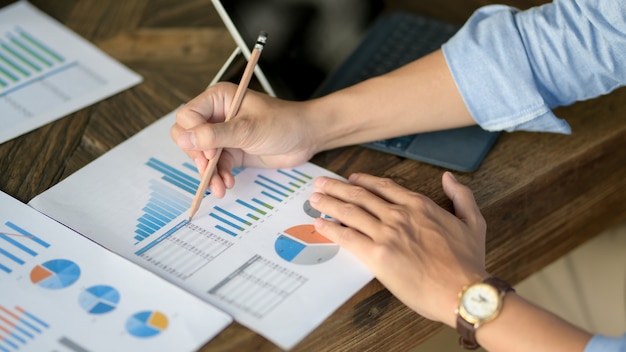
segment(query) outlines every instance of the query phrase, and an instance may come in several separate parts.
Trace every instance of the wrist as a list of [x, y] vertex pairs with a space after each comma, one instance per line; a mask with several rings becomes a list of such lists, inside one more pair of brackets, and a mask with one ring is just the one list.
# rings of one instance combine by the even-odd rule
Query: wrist
[[477, 337], [477, 333], [485, 324], [489, 324], [498, 318], [504, 306], [505, 296], [510, 292], [516, 291], [506, 282], [497, 278], [490, 276], [466, 286], [458, 294], [458, 304], [455, 310], [456, 320], [456, 329], [459, 334], [459, 344], [466, 349], [474, 350], [480, 347]]
[[485, 272], [481, 273], [472, 273], [457, 277], [456, 283], [449, 285], [447, 291], [446, 289], [447, 294], [441, 296], [443, 300], [441, 307], [446, 307], [441, 311], [445, 311], [445, 315], [439, 321], [454, 329], [456, 328], [457, 316], [456, 311], [459, 305], [459, 294], [464, 288], [485, 278], [493, 276]]
[[583, 351], [590, 338], [591, 334], [573, 325], [554, 314], [526, 300], [515, 293], [505, 295], [504, 306], [498, 318], [477, 330], [477, 339], [484, 348], [491, 351], [575, 351]]
[[336, 148], [359, 143], [352, 138], [361, 125], [358, 121], [353, 121], [350, 117], [349, 113], [341, 110], [341, 104], [347, 104], [336, 97], [336, 93], [313, 100], [303, 102], [304, 120], [309, 132], [313, 139], [312, 143], [315, 145], [315, 152], [334, 149]]

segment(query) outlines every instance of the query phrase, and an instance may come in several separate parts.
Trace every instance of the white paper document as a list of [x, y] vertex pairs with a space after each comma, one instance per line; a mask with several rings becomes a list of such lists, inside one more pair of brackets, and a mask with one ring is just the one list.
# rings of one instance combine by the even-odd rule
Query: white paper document
[[334, 174], [310, 163], [287, 169], [234, 169], [236, 184], [222, 200], [207, 194], [193, 221], [188, 222], [189, 208], [199, 183], [198, 172], [184, 153], [170, 140], [169, 129], [175, 121], [175, 114], [171, 113], [34, 199], [29, 204], [35, 208], [141, 266], [163, 277], [231, 315], [240, 323], [263, 335], [284, 349], [292, 348], [349, 298], [373, 278], [372, 274], [351, 254], [317, 233], [312, 226], [314, 218], [322, 216], [308, 204], [308, 197], [313, 191], [313, 180], [321, 175], [339, 178]]
[[185, 291], [83, 237], [24, 204], [0, 192], [0, 351], [195, 351], [212, 338], [232, 321], [231, 317]]
[[0, 144], [119, 92], [140, 82], [142, 78], [104, 53], [96, 47], [27, 2], [21, 1], [0, 9]]

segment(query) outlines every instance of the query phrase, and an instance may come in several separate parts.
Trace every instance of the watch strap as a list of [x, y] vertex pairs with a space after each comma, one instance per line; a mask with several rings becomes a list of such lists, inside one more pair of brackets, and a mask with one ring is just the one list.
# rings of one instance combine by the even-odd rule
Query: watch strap
[[510, 285], [506, 282], [496, 277], [490, 277], [483, 280], [483, 282], [493, 286], [499, 291], [501, 295], [508, 292], [515, 292], [515, 289]]
[[475, 332], [475, 328], [473, 324], [464, 319], [459, 315], [457, 317], [457, 324], [456, 329], [459, 334], [458, 342], [460, 346], [467, 350], [474, 350], [480, 347], [476, 339]]
[[[459, 345], [465, 349], [470, 350], [474, 350], [480, 347], [480, 346], [476, 339], [476, 326], [464, 319], [461, 315], [457, 315], [457, 320], [456, 329], [459, 334]], [[507, 282], [495, 277], [490, 277], [481, 281], [496, 288], [502, 297], [508, 292], [515, 292], [514, 288], [510, 286]]]

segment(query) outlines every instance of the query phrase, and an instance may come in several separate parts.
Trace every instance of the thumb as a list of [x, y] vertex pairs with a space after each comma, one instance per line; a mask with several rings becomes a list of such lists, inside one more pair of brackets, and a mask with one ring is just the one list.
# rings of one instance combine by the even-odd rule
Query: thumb
[[462, 221], [473, 228], [479, 227], [481, 228], [486, 228], [485, 221], [477, 205], [472, 191], [466, 186], [458, 182], [451, 172], [445, 172], [442, 178], [442, 184], [444, 192], [453, 203], [455, 215]]
[[178, 135], [177, 143], [183, 150], [204, 151], [213, 150], [219, 148], [223, 148], [240, 147], [242, 133], [236, 133], [237, 129], [232, 122], [222, 122], [218, 123], [205, 123], [186, 130]]

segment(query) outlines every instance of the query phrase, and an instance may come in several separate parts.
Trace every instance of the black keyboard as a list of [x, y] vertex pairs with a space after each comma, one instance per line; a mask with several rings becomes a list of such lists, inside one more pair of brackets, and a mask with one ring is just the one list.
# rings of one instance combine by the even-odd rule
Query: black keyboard
[[[460, 27], [456, 25], [424, 16], [406, 13], [393, 13], [379, 18], [356, 49], [322, 85], [314, 96], [321, 96], [352, 85], [372, 77], [387, 73], [440, 48]], [[372, 142], [363, 145], [368, 147], [400, 156], [460, 171], [472, 171], [476, 169], [497, 138], [498, 133], [488, 132], [477, 126], [405, 136]]]

